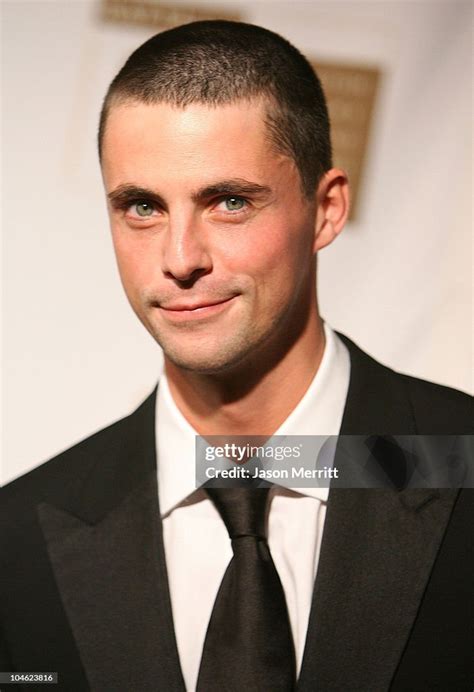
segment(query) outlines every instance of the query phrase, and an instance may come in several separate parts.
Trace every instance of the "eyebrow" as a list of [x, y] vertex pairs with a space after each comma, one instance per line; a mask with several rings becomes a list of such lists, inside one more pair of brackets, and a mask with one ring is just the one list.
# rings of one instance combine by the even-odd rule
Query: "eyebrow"
[[[272, 195], [272, 188], [240, 178], [234, 178], [215, 182], [205, 186], [192, 193], [191, 197], [194, 202], [201, 202], [213, 197], [220, 195], [251, 196], [257, 197], [264, 200]], [[114, 206], [119, 207], [126, 205], [138, 199], [149, 199], [165, 207], [164, 199], [161, 196], [151, 189], [131, 184], [122, 184], [107, 194], [108, 199]]]
[[194, 202], [201, 201], [219, 195], [229, 195], [244, 196], [248, 195], [263, 198], [269, 197], [273, 192], [270, 187], [262, 185], [239, 178], [234, 178], [220, 181], [213, 183], [202, 188], [191, 195]]
[[143, 200], [150, 199], [162, 205], [164, 204], [162, 198], [150, 189], [130, 184], [122, 184], [107, 194], [107, 197], [113, 206], [120, 207], [125, 206], [135, 200]]

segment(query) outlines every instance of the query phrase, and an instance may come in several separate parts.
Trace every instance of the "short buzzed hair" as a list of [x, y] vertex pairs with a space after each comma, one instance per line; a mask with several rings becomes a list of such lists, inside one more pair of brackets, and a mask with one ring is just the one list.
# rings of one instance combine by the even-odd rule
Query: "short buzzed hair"
[[263, 98], [266, 106], [265, 120], [271, 142], [279, 152], [292, 157], [299, 171], [304, 193], [311, 197], [320, 178], [332, 165], [329, 118], [325, 99], [319, 79], [305, 57], [284, 38], [264, 28], [244, 23], [216, 20], [190, 23], [155, 35], [132, 53], [109, 87], [101, 112], [98, 140], [100, 157], [109, 110], [114, 106], [131, 101], [149, 104], [166, 103], [182, 108], [195, 103], [215, 107], [243, 100]]

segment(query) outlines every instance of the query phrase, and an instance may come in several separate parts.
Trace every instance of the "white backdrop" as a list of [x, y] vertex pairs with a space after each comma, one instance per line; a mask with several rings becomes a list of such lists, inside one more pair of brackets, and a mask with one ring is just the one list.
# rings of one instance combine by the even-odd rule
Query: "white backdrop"
[[[157, 30], [100, 24], [95, 3], [70, 0], [24, 2], [2, 1], [2, 74], [3, 380], [3, 462], [0, 480], [7, 481], [131, 410], [152, 389], [162, 367], [159, 350], [132, 313], [122, 293], [113, 257], [95, 149], [97, 116], [106, 86], [130, 51]], [[472, 87], [472, 5], [467, 2], [337, 2], [223, 2], [223, 6], [240, 8], [247, 20], [280, 32], [313, 58], [358, 62], [381, 67], [383, 75], [357, 222], [350, 224], [335, 244], [321, 253], [319, 262], [321, 311], [331, 325], [346, 333], [379, 360], [411, 374], [472, 391], [472, 155], [471, 151]]]

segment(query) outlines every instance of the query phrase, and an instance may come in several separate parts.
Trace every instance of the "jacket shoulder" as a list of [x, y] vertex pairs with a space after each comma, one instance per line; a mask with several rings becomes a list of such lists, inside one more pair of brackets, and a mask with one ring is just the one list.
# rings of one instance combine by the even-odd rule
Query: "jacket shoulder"
[[474, 433], [474, 398], [465, 392], [424, 380], [405, 375], [399, 375], [403, 379], [407, 388], [419, 429], [434, 428], [441, 434], [450, 434], [453, 428], [460, 429], [466, 434]]
[[400, 373], [380, 363], [362, 350], [343, 334], [338, 334], [349, 351], [351, 362], [351, 370], [350, 383], [343, 426], [345, 434], [367, 434], [378, 433], [435, 435], [470, 434], [474, 433], [474, 400], [470, 395], [452, 388]]
[[103, 428], [0, 488], [0, 526], [4, 517], [27, 513], [29, 507], [33, 507], [42, 502], [54, 503], [58, 501], [67, 504], [69, 498], [75, 496], [78, 487], [86, 485], [88, 478], [99, 463], [105, 470], [110, 467], [111, 482], [113, 482], [113, 472], [111, 460], [123, 457], [143, 433], [142, 429], [145, 423], [148, 429], [154, 413], [155, 390], [134, 412]]

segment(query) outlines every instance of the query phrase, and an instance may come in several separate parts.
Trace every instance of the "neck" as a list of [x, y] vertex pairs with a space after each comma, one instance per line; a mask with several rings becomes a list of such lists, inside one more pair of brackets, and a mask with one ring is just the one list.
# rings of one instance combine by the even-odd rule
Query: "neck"
[[270, 437], [288, 417], [306, 392], [320, 365], [325, 347], [325, 338], [323, 325], [316, 308], [308, 319], [303, 331], [295, 342], [289, 345], [283, 354], [269, 351], [234, 373], [222, 375], [206, 375], [184, 370], [165, 358], [165, 369], [171, 393], [177, 406], [194, 429], [201, 435], [256, 435]]

